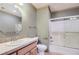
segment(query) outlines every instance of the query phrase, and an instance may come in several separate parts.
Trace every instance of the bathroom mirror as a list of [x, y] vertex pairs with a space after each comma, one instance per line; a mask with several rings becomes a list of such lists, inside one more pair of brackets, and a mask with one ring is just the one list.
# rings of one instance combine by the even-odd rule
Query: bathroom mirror
[[[0, 3], [0, 38], [3, 36], [9, 37], [13, 37], [20, 34], [22, 30], [22, 18], [21, 13], [18, 7], [19, 7], [18, 4], [12, 3]], [[6, 41], [5, 39], [4, 41]], [[0, 39], [0, 41], [1, 41], [1, 40]]]

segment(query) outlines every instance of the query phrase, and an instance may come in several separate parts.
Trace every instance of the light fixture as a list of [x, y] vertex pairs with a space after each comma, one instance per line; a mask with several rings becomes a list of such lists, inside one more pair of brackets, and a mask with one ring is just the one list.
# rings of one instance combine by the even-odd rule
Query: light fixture
[[25, 4], [21, 3], [19, 3], [20, 6], [21, 4], [21, 6]]

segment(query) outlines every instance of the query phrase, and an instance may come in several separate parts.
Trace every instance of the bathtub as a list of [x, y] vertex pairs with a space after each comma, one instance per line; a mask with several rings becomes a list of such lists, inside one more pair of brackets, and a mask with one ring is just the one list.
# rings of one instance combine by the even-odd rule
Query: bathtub
[[79, 55], [79, 49], [71, 48], [65, 47], [54, 45], [49, 45], [49, 52], [53, 52], [51, 53], [55, 52], [60, 53], [66, 55]]

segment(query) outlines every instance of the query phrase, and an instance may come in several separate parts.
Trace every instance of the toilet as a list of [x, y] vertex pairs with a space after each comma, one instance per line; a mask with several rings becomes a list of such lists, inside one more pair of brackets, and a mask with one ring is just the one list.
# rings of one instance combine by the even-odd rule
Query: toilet
[[38, 51], [38, 55], [44, 55], [45, 51], [47, 48], [47, 46], [43, 44], [39, 44], [37, 45]]

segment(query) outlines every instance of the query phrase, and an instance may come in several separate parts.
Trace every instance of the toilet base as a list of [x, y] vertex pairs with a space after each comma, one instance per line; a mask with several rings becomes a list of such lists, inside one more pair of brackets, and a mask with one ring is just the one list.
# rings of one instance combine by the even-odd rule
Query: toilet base
[[45, 53], [43, 52], [39, 52], [38, 55], [45, 55]]
[[37, 45], [38, 51], [38, 55], [44, 55], [45, 52], [47, 48], [47, 46], [43, 44], [39, 44]]

